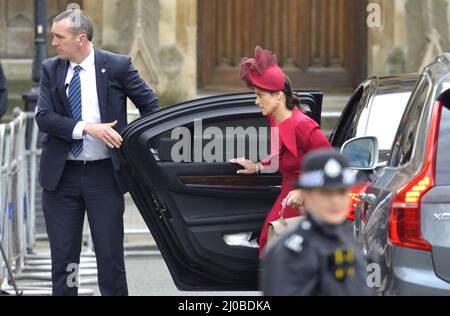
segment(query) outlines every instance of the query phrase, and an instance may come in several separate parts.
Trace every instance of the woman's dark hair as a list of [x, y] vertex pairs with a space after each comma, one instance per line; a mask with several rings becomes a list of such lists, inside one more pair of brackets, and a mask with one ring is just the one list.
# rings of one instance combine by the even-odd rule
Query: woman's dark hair
[[286, 105], [289, 110], [292, 110], [297, 107], [298, 108], [303, 112], [306, 113], [310, 110], [309, 109], [301, 104], [301, 100], [292, 88], [292, 85], [290, 80], [289, 77], [285, 76], [286, 80], [285, 81], [285, 86], [283, 92], [285, 94], [286, 98]]

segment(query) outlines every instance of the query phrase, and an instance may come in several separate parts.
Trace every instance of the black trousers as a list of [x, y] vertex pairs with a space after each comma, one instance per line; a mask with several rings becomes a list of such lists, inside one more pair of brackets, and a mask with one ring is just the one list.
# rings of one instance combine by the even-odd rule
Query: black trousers
[[82, 236], [85, 214], [87, 214], [96, 255], [98, 272], [98, 278], [101, 294], [105, 296], [127, 296], [128, 292], [125, 269], [123, 244], [124, 234], [123, 218], [124, 212], [124, 197], [120, 192], [114, 178], [112, 160], [106, 160], [91, 164], [83, 164], [68, 162], [57, 190], [53, 192], [43, 191], [43, 209], [51, 248], [53, 296], [78, 296], [78, 288], [74, 285], [74, 269], [80, 262], [80, 256], [82, 245]]

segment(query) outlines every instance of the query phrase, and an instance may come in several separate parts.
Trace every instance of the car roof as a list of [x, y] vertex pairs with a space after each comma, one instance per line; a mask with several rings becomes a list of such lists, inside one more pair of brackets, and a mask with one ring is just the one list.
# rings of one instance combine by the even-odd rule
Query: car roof
[[379, 77], [375, 76], [370, 78], [361, 85], [362, 87], [366, 89], [368, 88], [372, 90], [371, 94], [387, 94], [391, 93], [412, 92], [417, 83], [422, 75], [418, 73], [413, 73], [409, 74], [405, 74], [390, 76]]
[[446, 53], [436, 58], [430, 65], [425, 68], [423, 72], [430, 80], [433, 87], [439, 86], [444, 83], [450, 83], [450, 53]]
[[425, 68], [423, 72], [429, 75], [430, 78], [434, 84], [436, 84], [440, 82], [445, 78], [447, 78], [450, 74], [450, 53], [446, 53], [438, 57], [430, 64], [426, 67]]
[[379, 78], [378, 83], [378, 91], [381, 93], [387, 93], [407, 91], [412, 91], [411, 87], [414, 88], [421, 76], [420, 74], [416, 73], [414, 74], [409, 74]]

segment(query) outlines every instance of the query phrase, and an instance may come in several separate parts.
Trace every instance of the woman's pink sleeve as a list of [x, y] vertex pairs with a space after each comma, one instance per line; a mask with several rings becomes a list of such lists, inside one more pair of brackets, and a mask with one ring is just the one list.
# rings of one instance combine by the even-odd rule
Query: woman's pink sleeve
[[308, 143], [306, 150], [306, 152], [309, 152], [314, 151], [320, 149], [325, 149], [329, 148], [331, 149], [332, 147], [330, 143], [323, 132], [319, 127], [313, 129], [310, 135]]

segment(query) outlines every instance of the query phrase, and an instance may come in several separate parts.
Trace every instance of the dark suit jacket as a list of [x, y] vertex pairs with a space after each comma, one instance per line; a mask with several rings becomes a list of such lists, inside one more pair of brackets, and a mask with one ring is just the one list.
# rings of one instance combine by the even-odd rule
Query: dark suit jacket
[[[43, 63], [36, 121], [41, 131], [46, 134], [43, 141], [43, 149], [41, 159], [39, 180], [42, 187], [48, 191], [55, 191], [61, 179], [71, 147], [73, 131], [77, 123], [72, 117], [65, 87], [65, 80], [68, 72], [69, 62], [56, 58], [50, 58]], [[154, 91], [147, 86], [133, 66], [130, 57], [95, 49], [95, 62], [97, 82], [97, 90], [102, 123], [110, 123], [117, 120], [118, 124], [114, 129], [120, 134], [127, 125], [127, 96], [136, 106], [143, 117], [159, 109], [158, 99]], [[122, 193], [128, 192], [125, 182], [120, 173], [120, 159], [117, 150], [109, 149], [114, 167], [117, 183]]]
[[2, 66], [0, 64], [0, 120], [6, 112], [7, 110], [8, 101], [7, 94], [7, 84], [6, 79], [3, 72]]

